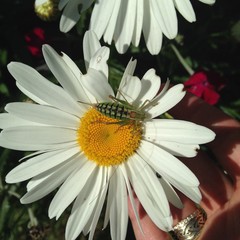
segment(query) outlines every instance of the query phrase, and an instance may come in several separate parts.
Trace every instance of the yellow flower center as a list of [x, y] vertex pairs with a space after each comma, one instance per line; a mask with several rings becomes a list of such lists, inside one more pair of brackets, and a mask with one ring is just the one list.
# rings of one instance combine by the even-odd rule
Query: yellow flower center
[[35, 2], [34, 6], [35, 12], [39, 18], [45, 21], [51, 21], [57, 19], [60, 13], [59, 9], [58, 8], [58, 0], [35, 0]]
[[125, 161], [132, 155], [139, 146], [142, 134], [142, 129], [141, 124], [137, 124], [134, 122], [127, 122], [122, 124], [118, 120], [105, 116], [95, 109], [91, 107], [81, 119], [80, 126], [78, 130], [78, 142], [82, 150], [88, 158], [90, 160], [95, 161], [98, 165], [107, 166], [118, 165]]

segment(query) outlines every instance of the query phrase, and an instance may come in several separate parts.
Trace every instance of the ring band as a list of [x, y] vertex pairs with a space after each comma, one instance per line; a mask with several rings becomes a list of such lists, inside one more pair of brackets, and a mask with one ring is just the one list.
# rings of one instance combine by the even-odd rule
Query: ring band
[[173, 240], [196, 240], [199, 236], [200, 233], [207, 219], [207, 215], [203, 208], [201, 208], [198, 204], [197, 208], [198, 207], [196, 211], [195, 211], [187, 217], [181, 221], [173, 227], [173, 231], [168, 232], [171, 236]]

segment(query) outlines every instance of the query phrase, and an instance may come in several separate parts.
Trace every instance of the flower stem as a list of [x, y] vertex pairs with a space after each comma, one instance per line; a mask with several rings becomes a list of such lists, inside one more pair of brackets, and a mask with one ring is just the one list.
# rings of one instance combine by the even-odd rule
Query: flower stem
[[192, 68], [188, 65], [186, 61], [182, 56], [176, 47], [172, 44], [170, 44], [170, 45], [172, 49], [176, 55], [178, 59], [185, 69], [190, 75], [190, 76], [194, 74], [194, 72]]

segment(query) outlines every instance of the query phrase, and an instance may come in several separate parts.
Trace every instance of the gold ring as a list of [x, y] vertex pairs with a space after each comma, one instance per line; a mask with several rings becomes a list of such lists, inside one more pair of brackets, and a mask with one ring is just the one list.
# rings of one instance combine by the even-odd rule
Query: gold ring
[[177, 224], [173, 227], [173, 231], [170, 231], [169, 233], [173, 240], [196, 240], [199, 236], [202, 229], [207, 219], [207, 215], [203, 208], [201, 208], [198, 204], [197, 209], [196, 211], [195, 211]]

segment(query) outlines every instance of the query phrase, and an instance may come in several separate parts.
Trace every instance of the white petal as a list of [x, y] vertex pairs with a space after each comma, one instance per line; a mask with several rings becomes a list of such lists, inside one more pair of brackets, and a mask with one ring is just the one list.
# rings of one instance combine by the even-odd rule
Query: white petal
[[[75, 157], [69, 161], [65, 164], [65, 163], [55, 167], [47, 171], [51, 173], [36, 185], [21, 198], [21, 203], [26, 204], [36, 201], [45, 196], [61, 185], [65, 180], [71, 173], [79, 164], [78, 159]], [[38, 179], [41, 174], [34, 178], [36, 179], [34, 180]]]
[[80, 18], [79, 7], [81, 8], [81, 12], [85, 11], [88, 7], [92, 4], [93, 0], [69, 0], [68, 4], [67, 2], [67, 5], [66, 2], [60, 4], [60, 10], [65, 4], [66, 4], [64, 10], [60, 20], [60, 31], [65, 32], [69, 32], [79, 19]]
[[39, 125], [32, 122], [28, 121], [27, 121], [23, 119], [19, 118], [8, 113], [1, 113], [0, 116], [0, 129], [4, 129], [13, 127], [22, 126], [37, 125]]
[[185, 95], [187, 93], [183, 90], [184, 86], [182, 84], [178, 84], [169, 89], [163, 96], [157, 96], [154, 100], [154, 106], [149, 109], [148, 112], [150, 115], [151, 113], [151, 117], [154, 118], [166, 112], [173, 107], [179, 102], [180, 102]]
[[137, 1], [139, 0], [133, 0], [129, 1], [123, 0], [121, 2], [121, 8], [119, 12], [116, 26], [114, 34], [114, 39], [116, 48], [119, 53], [125, 53], [127, 50], [131, 42], [133, 34], [135, 21], [136, 15], [136, 10]]
[[[143, 152], [144, 150], [140, 149], [138, 152], [140, 156], [147, 160], [150, 165], [163, 177], [163, 179], [170, 183], [194, 202], [199, 203], [202, 197], [200, 192], [198, 188], [199, 182], [195, 175], [181, 162], [170, 154], [153, 145], [153, 144], [142, 141], [145, 146], [145, 155]], [[146, 148], [148, 153], [152, 153], [147, 156], [146, 152]]]
[[133, 34], [132, 38], [132, 42], [134, 46], [138, 46], [140, 41], [142, 30], [143, 23], [144, 9], [144, 0], [138, 0], [136, 4], [136, 14], [135, 21], [134, 25], [135, 25]]
[[130, 103], [134, 102], [137, 97], [138, 97], [141, 90], [141, 82], [139, 78], [134, 76], [130, 76], [130, 74], [125, 80], [125, 85], [118, 89], [119, 95], [121, 96], [120, 99], [122, 99], [127, 102]]
[[[101, 48], [101, 45], [99, 41], [95, 32], [90, 30], [84, 34], [83, 43], [83, 49], [85, 64], [87, 70], [89, 67], [89, 63], [94, 54]], [[102, 5], [100, 4], [97, 4], [94, 6], [98, 5]], [[103, 2], [105, 2], [104, 0]], [[104, 15], [106, 15], [105, 13]]]
[[20, 84], [17, 82], [16, 81], [16, 85], [20, 91], [26, 95], [28, 97], [34, 101], [32, 102], [35, 102], [42, 105], [49, 105], [49, 104], [38, 97], [29, 91]]
[[175, 5], [178, 10], [180, 13], [187, 21], [192, 22], [196, 21], [196, 18], [195, 13], [192, 6], [191, 2], [188, 0], [175, 0]]
[[75, 76], [77, 80], [82, 74], [82, 73], [76, 64], [68, 55], [63, 52], [60, 53], [63, 55], [60, 55], [61, 58], [66, 64]]
[[55, 217], [58, 219], [62, 213], [71, 203], [77, 196], [83, 188], [87, 182], [90, 176], [93, 175], [93, 172], [96, 167], [95, 163], [91, 162], [88, 160], [84, 160], [84, 157], [80, 157], [82, 158], [78, 160], [82, 162], [82, 163], [80, 167], [76, 168], [75, 170], [68, 178], [60, 188], [53, 199], [50, 205], [49, 210], [49, 217], [51, 218]]
[[[22, 162], [38, 155], [40, 155], [44, 153], [54, 151], [59, 150], [61, 149], [52, 149], [48, 150], [42, 150], [33, 152], [25, 156], [18, 160], [20, 161], [18, 162]], [[65, 149], [67, 149], [66, 147]]]
[[[120, 83], [119, 86], [120, 91], [122, 88], [126, 87], [127, 83], [127, 78], [128, 80], [129, 76], [132, 76], [136, 67], [137, 61], [135, 60], [130, 59], [130, 60], [126, 68], [125, 69], [125, 70]], [[124, 99], [121, 93], [119, 92], [117, 92], [117, 98], [124, 100]]]
[[44, 124], [57, 126], [74, 128], [74, 129], [78, 128], [79, 122], [79, 118], [52, 107], [48, 106], [44, 106], [35, 104], [27, 103], [10, 103], [6, 105], [5, 110], [9, 112], [11, 114], [24, 120]]
[[165, 231], [168, 231], [172, 229], [172, 219], [168, 202], [166, 196], [162, 187], [156, 176], [155, 172], [151, 169], [149, 165], [144, 162], [139, 156], [135, 155], [125, 164], [128, 166], [128, 175], [134, 190], [144, 208], [155, 224], [161, 229]]
[[32, 151], [46, 149], [50, 146], [59, 144], [70, 143], [75, 143], [77, 138], [75, 130], [65, 128], [38, 126], [23, 126], [19, 127], [14, 127], [5, 129], [1, 132], [0, 139], [0, 143], [3, 147], [18, 150], [28, 151], [28, 150]]
[[89, 239], [90, 240], [92, 240], [94, 236], [94, 232], [96, 228], [100, 215], [103, 205], [105, 201], [108, 188], [108, 183], [106, 181], [106, 174], [107, 170], [104, 166], [103, 169], [99, 169], [102, 171], [103, 171], [103, 175], [102, 180], [103, 178], [102, 186], [100, 190], [98, 198], [99, 200], [97, 204], [95, 211], [94, 209], [94, 214], [93, 218], [92, 223], [89, 229], [90, 230]]
[[6, 182], [11, 183], [21, 182], [38, 175], [66, 161], [72, 157], [79, 152], [79, 149], [75, 148], [70, 149], [66, 150], [61, 150], [44, 153], [40, 155], [34, 157], [20, 164], [8, 173], [6, 177]]
[[[114, 7], [111, 12], [111, 16], [108, 22], [108, 24], [105, 30], [104, 37], [104, 41], [108, 43], [109, 44], [111, 44], [113, 37], [114, 32], [116, 28], [117, 20], [119, 14], [121, 3], [121, 1], [117, 0], [112, 0], [114, 3]], [[99, 35], [98, 37], [100, 37]], [[97, 29], [96, 30], [97, 32]]]
[[60, 12], [64, 7], [70, 0], [59, 0], [58, 10], [59, 8]]
[[124, 165], [120, 165], [119, 168], [121, 169], [123, 176], [124, 177], [128, 192], [128, 195], [132, 206], [133, 212], [134, 210], [134, 215], [135, 215], [138, 226], [142, 234], [144, 234], [141, 224], [139, 215], [137, 209], [133, 195], [132, 185], [131, 187], [128, 176], [126, 169], [125, 164]]
[[[76, 64], [74, 67], [74, 71], [72, 67], [74, 63], [70, 62], [70, 58], [65, 54], [64, 55], [64, 60], [51, 46], [44, 44], [42, 50], [43, 48], [43, 55], [46, 62], [49, 68], [55, 77], [58, 81], [69, 94], [71, 96], [76, 100], [85, 101], [89, 100], [86, 96], [85, 92], [79, 80], [80, 78], [81, 73], [78, 69], [78, 73], [76, 71]], [[76, 74], [79, 74], [78, 77]]]
[[121, 240], [125, 240], [126, 234], [127, 233], [128, 215], [127, 195], [126, 186], [121, 171], [118, 169], [112, 177], [110, 181], [109, 188], [110, 199], [109, 200], [111, 201], [110, 206], [110, 219], [111, 237], [112, 239]]
[[199, 145], [188, 144], [184, 144], [172, 142], [164, 141], [158, 141], [160, 142], [154, 144], [158, 145], [161, 148], [173, 155], [175, 156], [182, 157], [193, 157], [197, 155], [197, 150], [201, 149], [200, 148]]
[[140, 147], [137, 152], [143, 159], [149, 163], [152, 167], [156, 171], [164, 178], [168, 176], [174, 179], [177, 179], [181, 184], [189, 186], [198, 186], [199, 182], [196, 176], [192, 173], [190, 169], [185, 166], [182, 162], [172, 155], [157, 146], [153, 144], [143, 140]]
[[178, 29], [177, 28], [177, 22], [178, 24], [176, 12], [173, 2], [173, 0], [155, 0], [151, 2], [153, 5], [152, 9], [154, 13], [155, 18], [157, 19], [162, 31], [163, 31], [164, 35], [165, 35], [170, 39], [175, 38], [177, 34]]
[[[60, 164], [55, 167], [54, 167], [51, 169], [39, 174], [36, 176], [30, 179], [27, 184], [26, 189], [27, 187], [27, 192], [29, 192], [37, 186], [41, 184], [46, 179], [52, 177], [50, 176], [54, 174], [53, 168], [54, 170], [60, 168], [62, 164]], [[68, 162], [67, 160], [66, 162]]]
[[181, 209], [182, 207], [183, 209], [183, 205], [181, 200], [174, 189], [173, 188], [168, 182], [161, 177], [160, 177], [159, 181], [160, 181], [166, 195], [168, 199], [168, 201], [176, 207]]
[[[111, 199], [112, 199], [109, 193], [107, 197], [107, 202], [106, 207], [104, 220], [103, 225], [103, 229], [105, 229], [109, 221], [110, 217], [110, 213]], [[118, 166], [114, 166], [110, 168], [108, 166], [107, 171], [107, 182], [106, 187], [108, 187], [108, 185], [110, 181], [110, 180], [115, 173], [118, 169]]]
[[11, 62], [8, 66], [8, 70], [21, 86], [29, 92], [39, 98], [43, 101], [48, 103], [48, 104], [67, 112], [71, 113], [79, 117], [79, 113], [83, 113], [81, 108], [79, 104], [70, 97], [64, 90], [64, 89], [56, 85], [49, 81], [41, 75], [34, 69], [26, 65], [21, 63]]
[[182, 184], [182, 182], [178, 181], [179, 180], [173, 178], [169, 176], [164, 176], [165, 180], [169, 182], [176, 188], [184, 194], [190, 199], [194, 202], [198, 204], [199, 204], [202, 198], [201, 192], [200, 191], [198, 187], [199, 186], [190, 186]]
[[114, 95], [114, 93], [109, 83], [108, 83], [106, 78], [105, 75], [98, 71], [90, 68], [87, 74], [83, 76], [83, 84], [86, 89], [96, 98], [97, 102], [105, 102], [103, 101], [109, 102], [109, 95]]
[[143, 33], [147, 48], [152, 55], [154, 55], [158, 54], [161, 48], [162, 44], [162, 31], [156, 18], [154, 15], [154, 11], [152, 10], [153, 6], [152, 7], [152, 2], [148, 1], [144, 1], [144, 10], [143, 29]]
[[[109, 20], [111, 16], [112, 15], [116, 0], [105, 0], [103, 1], [102, 1], [97, 4], [95, 4], [92, 12], [90, 25], [90, 29], [94, 30], [94, 31], [97, 35], [99, 40], [101, 38], [109, 22]], [[121, 2], [117, 0], [118, 4], [119, 3]]]
[[133, 75], [136, 67], [137, 61], [138, 60], [134, 60], [130, 59], [130, 61], [128, 63], [127, 68], [126, 66], [122, 79], [123, 83], [124, 81], [124, 77], [128, 76], [129, 75]]
[[[140, 156], [136, 154], [127, 162], [127, 166], [128, 166], [130, 171], [129, 174], [129, 180], [130, 178], [132, 184], [135, 185], [137, 181], [139, 185], [140, 184], [141, 184], [147, 196], [149, 192], [151, 192], [153, 199], [150, 199], [157, 202], [159, 201], [159, 205], [163, 208], [160, 208], [161, 214], [161, 216], [169, 216], [170, 211], [168, 203], [166, 197], [165, 199], [165, 194], [161, 187], [161, 186], [158, 181], [158, 179], [155, 173], [151, 168]], [[140, 172], [141, 172], [141, 176], [138, 176]]]
[[84, 36], [83, 43], [83, 47], [85, 64], [87, 69], [90, 68], [96, 69], [104, 74], [107, 79], [108, 77], [108, 68], [107, 61], [109, 57], [110, 52], [109, 48], [105, 47], [101, 47], [100, 43], [94, 31], [87, 31]]
[[141, 80], [141, 91], [138, 96], [135, 102], [139, 106], [147, 101], [149, 101], [153, 99], [159, 90], [160, 89], [161, 81], [160, 77], [156, 75], [155, 69], [149, 69], [144, 75], [142, 79]]
[[89, 67], [98, 71], [104, 74], [107, 80], [108, 76], [108, 66], [107, 61], [109, 57], [110, 52], [109, 48], [105, 47], [101, 47], [100, 49], [96, 51], [94, 55], [92, 57], [89, 64]]
[[90, 219], [93, 215], [93, 213], [98, 203], [99, 199], [103, 197], [104, 196], [99, 193], [102, 189], [103, 181], [102, 171], [96, 168], [94, 172], [92, 174], [84, 187], [81, 192], [78, 196], [73, 206], [70, 217], [69, 218], [67, 223], [65, 237], [70, 240], [76, 239], [77, 237], [83, 229], [89, 220], [92, 221], [92, 219]]
[[[65, 54], [63, 52], [62, 58], [71, 70], [75, 76], [79, 84], [76, 85], [76, 91], [78, 95], [78, 97], [77, 101], [79, 102], [86, 103], [90, 103], [95, 102], [95, 99], [89, 91], [87, 91], [86, 87], [85, 89], [82, 83], [83, 80], [82, 79], [83, 75], [81, 71], [80, 71], [78, 67], [72, 59]], [[81, 106], [83, 109], [85, 105], [86, 110], [87, 109], [87, 105], [83, 104], [83, 106]]]
[[161, 141], [177, 142], [177, 143], [194, 145], [197, 144], [203, 144], [212, 141], [215, 137], [215, 133], [211, 130], [203, 126], [198, 125], [191, 122], [181, 120], [169, 119], [156, 119], [147, 122], [143, 125], [145, 126], [144, 131], [144, 137], [149, 141], [155, 142], [157, 143]]
[[199, 1], [207, 4], [211, 4], [210, 5], [215, 3], [216, 0], [199, 0]]
[[[67, 4], [67, 5], [64, 9], [63, 13], [60, 20], [60, 31], [65, 32], [65, 33], [69, 31], [70, 31], [80, 18], [80, 16], [77, 5], [69, 4]], [[79, 4], [77, 1], [76, 4]]]

